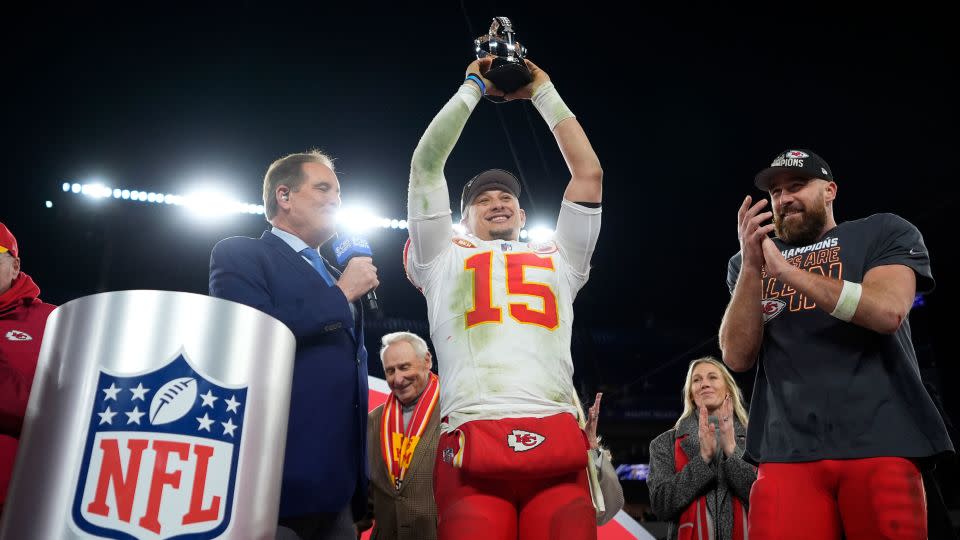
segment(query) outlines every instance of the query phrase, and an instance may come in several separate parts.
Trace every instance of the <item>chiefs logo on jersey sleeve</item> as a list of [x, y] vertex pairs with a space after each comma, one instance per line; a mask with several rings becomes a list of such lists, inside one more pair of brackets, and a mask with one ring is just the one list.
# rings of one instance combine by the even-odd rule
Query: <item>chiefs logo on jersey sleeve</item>
[[475, 244], [468, 240], [462, 237], [456, 236], [452, 238], [452, 242], [456, 245], [465, 248], [470, 249], [474, 249], [478, 247]]
[[540, 254], [549, 254], [557, 252], [558, 248], [556, 243], [552, 241], [548, 241], [546, 242], [532, 242], [527, 244], [528, 248], [534, 252]]
[[228, 386], [203, 375], [194, 368], [184, 354], [180, 353], [163, 368], [135, 376], [120, 376], [101, 370], [95, 391], [96, 395], [89, 418], [88, 433], [72, 506], [72, 525], [84, 533], [114, 539], [211, 539], [221, 537], [230, 524], [238, 458], [243, 432], [247, 387]]

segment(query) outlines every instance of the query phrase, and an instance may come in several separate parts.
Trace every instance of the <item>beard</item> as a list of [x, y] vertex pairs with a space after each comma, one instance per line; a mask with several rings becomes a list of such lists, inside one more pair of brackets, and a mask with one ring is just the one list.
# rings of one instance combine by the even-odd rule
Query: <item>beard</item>
[[488, 233], [492, 240], [502, 240], [513, 241], [516, 236], [515, 233], [515, 229], [512, 227], [508, 227], [503, 229], [497, 230], [489, 230]]
[[827, 221], [826, 206], [822, 193], [812, 204], [787, 219], [782, 212], [793, 208], [782, 209], [773, 215], [774, 228], [778, 238], [791, 245], [798, 246], [808, 245], [818, 240]]

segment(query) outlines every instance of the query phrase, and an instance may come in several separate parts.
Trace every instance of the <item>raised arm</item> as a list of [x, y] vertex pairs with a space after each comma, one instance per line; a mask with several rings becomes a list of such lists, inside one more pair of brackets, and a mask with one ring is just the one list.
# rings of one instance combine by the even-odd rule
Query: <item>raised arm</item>
[[724, 363], [734, 371], [746, 371], [755, 364], [759, 352], [763, 334], [761, 306], [762, 294], [762, 269], [763, 261], [762, 242], [773, 228], [773, 224], [761, 225], [773, 215], [768, 211], [761, 212], [767, 204], [766, 200], [762, 199], [751, 206], [752, 198], [747, 195], [740, 208], [738, 214], [738, 233], [741, 249], [741, 263], [739, 269], [731, 268], [731, 274], [738, 270], [732, 292], [732, 296], [724, 314], [720, 328], [719, 343]]
[[471, 78], [467, 78], [454, 95], [442, 108], [427, 127], [412, 156], [408, 193], [408, 224], [411, 241], [410, 249], [413, 260], [416, 264], [427, 264], [438, 256], [443, 249], [449, 245], [453, 232], [448, 187], [443, 171], [446, 162], [460, 136], [469, 117], [481, 98], [484, 88], [493, 89], [493, 85], [480, 74], [489, 67], [490, 59], [473, 61], [467, 68], [467, 74], [479, 78], [483, 86]]
[[578, 120], [562, 100], [547, 73], [531, 61], [525, 60], [533, 78], [532, 83], [505, 96], [506, 99], [531, 99], [535, 107], [547, 123], [553, 133], [571, 174], [570, 180], [564, 193], [564, 198], [569, 201], [584, 203], [601, 203], [603, 173], [599, 160]]

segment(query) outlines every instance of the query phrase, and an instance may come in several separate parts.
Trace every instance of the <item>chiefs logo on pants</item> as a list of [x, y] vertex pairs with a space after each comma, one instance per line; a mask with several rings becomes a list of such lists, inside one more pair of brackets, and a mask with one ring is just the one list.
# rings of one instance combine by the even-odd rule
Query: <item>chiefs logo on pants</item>
[[540, 540], [561, 538], [594, 540], [597, 534], [595, 510], [590, 497], [586, 469], [588, 448], [585, 436], [572, 415], [564, 413], [545, 418], [526, 418], [476, 421], [463, 424], [456, 430], [442, 435], [438, 447], [434, 478], [434, 492], [439, 514], [438, 531], [439, 539]]

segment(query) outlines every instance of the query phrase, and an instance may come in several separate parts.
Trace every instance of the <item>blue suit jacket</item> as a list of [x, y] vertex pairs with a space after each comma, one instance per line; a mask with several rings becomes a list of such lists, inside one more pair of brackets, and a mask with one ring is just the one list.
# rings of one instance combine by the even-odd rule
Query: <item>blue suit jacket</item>
[[353, 499], [354, 515], [361, 515], [366, 509], [368, 476], [365, 438], [368, 400], [367, 355], [363, 342], [361, 306], [356, 304], [359, 321], [355, 324], [346, 298], [338, 287], [328, 285], [312, 266], [279, 237], [266, 230], [260, 239], [233, 237], [220, 241], [211, 253], [209, 285], [210, 295], [252, 306], [278, 319], [291, 329], [297, 339], [280, 505], [280, 518], [323, 512], [339, 512]]

